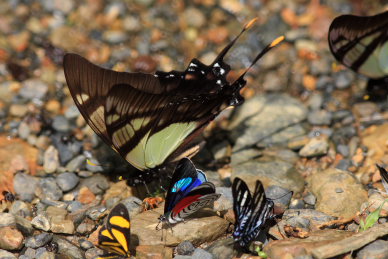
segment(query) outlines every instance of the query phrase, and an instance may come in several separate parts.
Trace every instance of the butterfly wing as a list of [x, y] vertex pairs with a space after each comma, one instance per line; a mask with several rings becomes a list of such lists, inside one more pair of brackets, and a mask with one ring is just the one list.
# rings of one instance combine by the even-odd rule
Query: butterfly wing
[[201, 170], [197, 170], [191, 160], [187, 158], [181, 159], [176, 167], [169, 186], [166, 198], [165, 203], [164, 213], [171, 211], [182, 198], [186, 196], [190, 191], [199, 186], [203, 183], [207, 182], [206, 176]]
[[263, 184], [259, 181], [257, 181], [251, 205], [251, 210], [252, 212], [244, 229], [242, 237], [242, 241], [241, 239], [239, 243], [245, 246], [258, 236], [268, 218], [272, 217], [274, 204], [273, 201], [267, 199], [265, 194]]
[[114, 254], [129, 257], [130, 225], [130, 221], [129, 214], [127, 209], [124, 205], [120, 203], [114, 207], [108, 216], [106, 226], [102, 227], [99, 233], [98, 242], [99, 246], [104, 249]]
[[377, 164], [376, 163], [377, 168], [378, 168], [382, 179], [382, 183], [386, 192], [388, 193], [388, 174], [387, 170], [383, 167]]
[[254, 193], [253, 197], [252, 197], [245, 182], [238, 178], [235, 178], [232, 188], [234, 203], [233, 203], [236, 220], [235, 229], [233, 235], [234, 239], [239, 242], [240, 245], [244, 247], [248, 245], [254, 238], [256, 238], [266, 221], [272, 215], [272, 210], [274, 205], [272, 201], [267, 200], [262, 183], [257, 180]]
[[336, 58], [338, 60], [348, 67], [357, 72], [371, 78], [377, 79], [388, 75], [388, 11], [374, 16], [363, 17], [351, 15], [343, 15], [334, 19], [329, 29], [329, 34], [328, 38], [331, 51]]
[[220, 194], [215, 194], [215, 186], [210, 182], [206, 182], [196, 187], [190, 192], [173, 207], [169, 216], [170, 223], [174, 223], [180, 221], [202, 208], [206, 206], [220, 197]]
[[241, 239], [241, 237], [251, 215], [252, 211], [251, 212], [252, 197], [248, 188], [245, 182], [239, 178], [235, 178], [232, 185], [233, 204], [233, 208], [236, 222], [235, 227], [233, 234], [234, 239], [237, 240]]

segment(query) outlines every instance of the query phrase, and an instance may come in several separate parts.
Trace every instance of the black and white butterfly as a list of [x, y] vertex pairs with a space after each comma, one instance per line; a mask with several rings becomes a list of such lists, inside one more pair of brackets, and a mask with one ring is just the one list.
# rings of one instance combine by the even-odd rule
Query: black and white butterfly
[[386, 169], [384, 167], [377, 164], [376, 165], [376, 166], [379, 170], [382, 181], [382, 183], [386, 193], [388, 194], [388, 173]]
[[239, 178], [235, 178], [232, 185], [233, 203], [233, 208], [236, 222], [233, 234], [234, 239], [242, 248], [246, 248], [249, 246], [250, 242], [254, 240], [266, 226], [267, 220], [273, 217], [274, 202], [266, 197], [262, 183], [258, 179], [256, 182], [255, 189], [252, 197], [251, 194], [246, 183]]
[[169, 224], [175, 224], [182, 221], [187, 217], [202, 208], [219, 198], [221, 194], [216, 194], [214, 184], [208, 181], [204, 172], [195, 168], [194, 164], [187, 158], [180, 160], [173, 174], [165, 201], [164, 214], [159, 217], [160, 222]]
[[368, 89], [380, 85], [387, 90], [388, 86], [388, 11], [372, 16], [367, 16], [343, 15], [334, 19], [329, 29], [328, 38], [330, 49], [336, 59], [354, 71], [369, 78]]
[[191, 61], [187, 69], [182, 72], [178, 71], [164, 72], [158, 71], [154, 74], [118, 72], [102, 68], [91, 63], [84, 58], [76, 54], [66, 54], [64, 58], [64, 70], [67, 83], [75, 103], [91, 128], [110, 146], [132, 165], [142, 171], [158, 168], [169, 162], [177, 162], [183, 157], [192, 157], [198, 150], [198, 146], [190, 146], [191, 141], [225, 108], [241, 104], [244, 99], [239, 93], [241, 88], [245, 86], [244, 75], [263, 55], [284, 39], [280, 37], [270, 44], [256, 56], [251, 65], [237, 80], [231, 83], [227, 81], [226, 77], [231, 70], [230, 66], [223, 61], [224, 57], [242, 33], [254, 23], [255, 19], [245, 26], [240, 34], [224, 48], [213, 62], [208, 66], [195, 59]]

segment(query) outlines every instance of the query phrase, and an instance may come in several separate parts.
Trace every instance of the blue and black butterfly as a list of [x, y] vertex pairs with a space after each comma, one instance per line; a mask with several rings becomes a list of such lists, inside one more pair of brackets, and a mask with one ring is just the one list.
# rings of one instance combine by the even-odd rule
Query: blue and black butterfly
[[97, 259], [103, 258], [116, 259], [122, 259], [130, 257], [129, 247], [130, 241], [130, 221], [129, 214], [127, 208], [122, 204], [120, 203], [114, 207], [109, 214], [105, 225], [101, 229], [99, 233], [98, 240], [98, 246], [102, 249], [108, 252], [108, 254], [100, 255]]
[[179, 161], [172, 177], [166, 198], [164, 210], [164, 214], [159, 217], [160, 222], [170, 224], [175, 224], [183, 220], [190, 215], [219, 198], [220, 194], [215, 194], [215, 187], [213, 183], [207, 181], [206, 175], [203, 171], [196, 169], [192, 162], [188, 158], [184, 158]]
[[234, 240], [243, 248], [247, 248], [251, 241], [255, 239], [265, 227], [267, 220], [273, 217], [274, 202], [266, 197], [262, 183], [257, 179], [254, 192], [252, 196], [245, 182], [239, 178], [235, 178], [232, 185], [233, 203], [233, 208], [236, 222], [233, 234]]
[[370, 78], [367, 88], [369, 92], [379, 88], [386, 93], [388, 90], [388, 11], [384, 12], [373, 16], [368, 16], [342, 15], [334, 19], [329, 29], [328, 38], [330, 49], [336, 59], [354, 71], [367, 77]]

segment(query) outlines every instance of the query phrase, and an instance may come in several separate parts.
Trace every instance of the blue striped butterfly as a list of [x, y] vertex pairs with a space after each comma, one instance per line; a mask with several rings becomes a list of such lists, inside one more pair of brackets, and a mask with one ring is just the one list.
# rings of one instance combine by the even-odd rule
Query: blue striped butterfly
[[354, 71], [369, 78], [367, 90], [371, 91], [375, 88], [381, 87], [386, 90], [388, 87], [388, 11], [372, 16], [366, 16], [364, 17], [352, 15], [343, 15], [334, 19], [329, 29], [329, 33], [328, 38], [330, 49], [336, 59]]
[[186, 70], [182, 72], [177, 71], [165, 72], [158, 71], [154, 74], [118, 72], [102, 68], [91, 63], [84, 58], [76, 54], [65, 54], [64, 59], [64, 70], [67, 83], [74, 101], [89, 126], [111, 147], [136, 168], [142, 171], [152, 170], [156, 171], [168, 162], [177, 162], [183, 157], [192, 157], [198, 150], [198, 145], [191, 145], [192, 141], [221, 111], [230, 106], [236, 106], [242, 103], [244, 99], [239, 93], [246, 83], [244, 77], [248, 70], [267, 52], [282, 41], [284, 37], [280, 37], [264, 48], [254, 59], [252, 63], [244, 73], [232, 83], [228, 82], [226, 78], [231, 69], [229, 65], [223, 61], [224, 57], [237, 40], [256, 20], [256, 18], [245, 25], [241, 33], [226, 46], [209, 66], [202, 63], [198, 59], [193, 59]]
[[377, 164], [376, 165], [380, 173], [381, 179], [382, 179], [382, 183], [386, 193], [388, 193], [388, 174], [387, 170], [383, 167]]
[[97, 258], [98, 259], [102, 258], [121, 259], [130, 257], [129, 247], [130, 243], [130, 221], [129, 214], [127, 208], [122, 204], [120, 203], [114, 207], [109, 214], [105, 225], [100, 230], [98, 238], [98, 246], [102, 249], [108, 252], [108, 254], [102, 255]]
[[252, 241], [264, 230], [267, 220], [273, 217], [273, 210], [274, 204], [272, 200], [266, 198], [263, 185], [258, 179], [256, 182], [255, 189], [252, 196], [245, 182], [239, 178], [235, 178], [232, 185], [233, 203], [233, 208], [236, 222], [233, 236], [234, 240], [243, 248], [247, 248]]
[[205, 206], [218, 199], [221, 195], [215, 193], [215, 187], [213, 183], [207, 181], [206, 175], [203, 171], [196, 169], [192, 162], [188, 158], [184, 158], [179, 161], [172, 177], [165, 201], [164, 214], [159, 217], [160, 222], [169, 224], [175, 224], [182, 221], [187, 217]]

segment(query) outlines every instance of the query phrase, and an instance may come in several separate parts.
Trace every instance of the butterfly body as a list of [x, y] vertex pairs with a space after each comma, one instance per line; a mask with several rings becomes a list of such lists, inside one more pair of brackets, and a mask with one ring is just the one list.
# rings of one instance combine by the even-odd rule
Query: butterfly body
[[246, 248], [252, 240], [254, 240], [264, 228], [267, 220], [273, 216], [273, 212], [274, 202], [266, 198], [263, 186], [260, 181], [256, 181], [255, 191], [252, 196], [245, 182], [239, 178], [235, 178], [232, 186], [233, 202], [233, 208], [236, 220], [235, 229], [233, 233], [233, 237], [236, 243], [238, 243], [241, 247]]
[[192, 163], [188, 158], [183, 158], [178, 164], [172, 178], [166, 198], [164, 214], [158, 218], [162, 223], [173, 224], [183, 221], [187, 217], [205, 206], [218, 199], [220, 195], [215, 193], [215, 185], [207, 181], [206, 175], [200, 170], [196, 169]]
[[130, 256], [129, 248], [130, 240], [130, 221], [129, 214], [127, 208], [123, 204], [119, 203], [111, 211], [108, 216], [106, 224], [100, 230], [98, 238], [98, 246], [103, 249], [109, 252], [108, 254], [100, 256], [98, 258], [116, 258], [114, 259], [129, 258]]
[[[245, 72], [235, 81], [231, 83], [227, 81], [226, 77], [230, 70], [230, 66], [223, 61], [225, 55], [242, 33], [252, 25], [254, 20], [247, 24], [239, 35], [224, 48], [211, 65], [205, 65], [196, 59], [192, 60], [185, 71], [158, 72], [154, 74], [118, 72], [96, 66], [77, 54], [66, 54], [64, 58], [64, 69], [66, 80], [75, 103], [91, 128], [110, 146], [132, 165], [142, 171], [155, 169], [167, 163], [179, 161], [183, 157], [192, 157], [199, 149], [189, 145], [196, 136], [203, 130], [205, 126], [227, 107], [241, 104], [244, 100], [238, 91], [247, 84], [244, 78]], [[263, 50], [254, 60], [249, 68], [263, 55], [282, 40], [277, 39]]]

